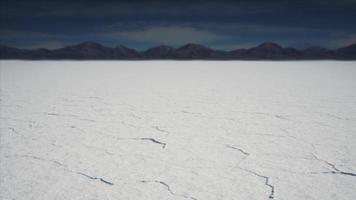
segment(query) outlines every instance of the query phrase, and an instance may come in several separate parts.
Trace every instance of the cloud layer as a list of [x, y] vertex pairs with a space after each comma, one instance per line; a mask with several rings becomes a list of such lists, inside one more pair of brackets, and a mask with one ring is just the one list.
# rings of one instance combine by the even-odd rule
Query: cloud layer
[[172, 26], [170, 27], [153, 27], [142, 30], [123, 31], [106, 33], [105, 36], [115, 39], [126, 40], [140, 42], [145, 42], [158, 44], [173, 45], [180, 45], [188, 43], [207, 43], [211, 42], [216, 41], [223, 37], [211, 32], [200, 30], [195, 29], [197, 28], [189, 27], [178, 27]]
[[217, 48], [239, 48], [257, 44], [267, 41], [274, 41], [286, 46], [296, 46], [300, 47], [306, 44], [325, 46], [334, 48], [353, 40], [356, 33], [356, 27], [354, 21], [356, 17], [356, 1], [352, 0], [329, 1], [321, 0], [273, 0], [269, 1], [261, 0], [199, 0], [195, 1], [181, 0], [154, 0], [150, 1], [138, 0], [74, 0], [70, 1], [62, 0], [45, 1], [41, 0], [1, 0], [0, 5], [0, 43], [5, 45], [22, 47], [40, 44], [49, 44], [43, 47], [60, 46], [57, 44], [72, 44], [87, 41], [95, 41], [110, 46], [121, 44], [141, 49], [157, 44], [164, 44], [176, 46], [188, 43], [199, 43]]

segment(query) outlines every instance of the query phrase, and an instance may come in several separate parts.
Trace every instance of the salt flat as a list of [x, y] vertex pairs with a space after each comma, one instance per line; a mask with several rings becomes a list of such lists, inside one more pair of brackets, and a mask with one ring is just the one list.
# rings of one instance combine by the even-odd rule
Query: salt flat
[[181, 199], [201, 200], [300, 199], [356, 199], [356, 63], [331, 61], [315, 62], [299, 62], [175, 61], [109, 61], [0, 61], [1, 102], [0, 199], [36, 200], [63, 199], [130, 199], [134, 200]]

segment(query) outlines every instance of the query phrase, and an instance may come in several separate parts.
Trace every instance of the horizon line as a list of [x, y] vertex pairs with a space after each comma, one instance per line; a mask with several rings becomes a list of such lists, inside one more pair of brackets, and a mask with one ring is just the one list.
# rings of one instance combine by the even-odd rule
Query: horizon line
[[174, 49], [178, 49], [184, 47], [188, 45], [194, 45], [199, 46], [213, 50], [229, 52], [239, 50], [255, 48], [260, 46], [264, 44], [273, 44], [285, 49], [290, 49], [303, 50], [311, 48], [321, 48], [327, 50], [335, 50], [346, 47], [354, 45], [356, 45], [356, 43], [351, 43], [351, 44], [335, 48], [329, 48], [317, 45], [312, 45], [308, 47], [304, 48], [297, 48], [293, 47], [283, 46], [278, 43], [269, 41], [260, 43], [260, 44], [249, 47], [235, 48], [237, 49], [228, 50], [224, 50], [197, 43], [193, 43], [191, 42], [175, 47], [170, 45], [162, 44], [153, 46], [142, 50], [138, 50], [137, 48], [133, 48], [127, 45], [119, 44], [118, 44], [114, 46], [107, 46], [99, 42], [91, 41], [82, 41], [84, 42], [75, 43], [67, 45], [61, 47], [53, 48], [40, 47], [34, 48], [27, 48], [12, 46], [4, 44], [0, 44], [0, 47], [15, 48], [15, 49], [24, 50], [40, 50], [40, 49], [52, 51], [69, 47], [73, 47], [85, 44], [90, 44], [90, 43], [94, 44], [99, 45], [106, 48], [110, 48], [115, 49], [113, 48], [123, 47], [134, 50], [138, 52], [144, 52], [151, 49], [159, 47], [168, 47]]

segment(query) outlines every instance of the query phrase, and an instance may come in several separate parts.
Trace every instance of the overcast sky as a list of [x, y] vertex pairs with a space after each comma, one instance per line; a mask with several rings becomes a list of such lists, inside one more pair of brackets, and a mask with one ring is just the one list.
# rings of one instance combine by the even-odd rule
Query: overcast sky
[[124, 45], [141, 50], [150, 47], [163, 44], [177, 47], [189, 43], [197, 43], [215, 48], [228, 50], [253, 46], [268, 41], [276, 42], [284, 46], [300, 48], [311, 46], [323, 46], [331, 48], [335, 48], [351, 44], [356, 42], [356, 0], [325, 1], [321, 0], [277, 0], [265, 1], [254, 0], [244, 1], [234, 0], [206, 1], [180, 0], [173, 1], [167, 0], [144, 0], [116, 1], [94, 0], [79, 1], [13, 0], [1, 0], [0, 24], [0, 44], [23, 48], [58, 48], [66, 45], [89, 41], [98, 42], [108, 46]]

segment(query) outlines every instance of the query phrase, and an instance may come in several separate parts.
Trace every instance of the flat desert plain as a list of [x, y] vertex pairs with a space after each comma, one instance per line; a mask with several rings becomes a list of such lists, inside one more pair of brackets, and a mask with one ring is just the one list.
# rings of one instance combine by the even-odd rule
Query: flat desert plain
[[356, 62], [318, 61], [279, 62], [261, 61], [34, 61], [0, 61], [1, 114], [0, 185], [0, 199], [35, 200], [71, 199], [130, 200], [261, 200], [265, 199], [288, 200], [322, 199], [327, 200], [356, 200]]

